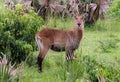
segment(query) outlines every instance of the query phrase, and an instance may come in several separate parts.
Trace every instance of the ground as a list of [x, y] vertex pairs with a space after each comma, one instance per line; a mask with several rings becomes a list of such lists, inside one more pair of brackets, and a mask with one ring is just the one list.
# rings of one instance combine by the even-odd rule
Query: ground
[[[31, 82], [76, 82], [81, 82], [87, 80], [87, 74], [84, 70], [84, 66], [85, 65], [81, 64], [81, 60], [86, 56], [90, 56], [91, 58], [95, 58], [95, 61], [100, 64], [103, 65], [108, 65], [112, 67], [120, 72], [118, 69], [120, 68], [120, 54], [119, 56], [120, 50], [120, 32], [118, 32], [110, 30], [104, 30], [100, 31], [96, 30], [91, 30], [87, 28], [85, 28], [84, 38], [83, 39], [79, 48], [75, 53], [78, 58], [78, 59], [75, 60], [71, 62], [67, 63], [66, 64], [65, 56], [65, 52], [61, 52], [59, 53], [49, 50], [49, 52], [47, 54], [43, 63], [43, 72], [41, 73], [38, 72], [37, 65], [36, 65], [32, 67], [27, 67], [26, 65], [24, 72], [25, 70], [25, 80], [29, 80]], [[35, 54], [35, 57], [37, 57], [38, 51], [37, 51], [33, 54]], [[67, 66], [67, 64], [71, 64], [71, 66]]]

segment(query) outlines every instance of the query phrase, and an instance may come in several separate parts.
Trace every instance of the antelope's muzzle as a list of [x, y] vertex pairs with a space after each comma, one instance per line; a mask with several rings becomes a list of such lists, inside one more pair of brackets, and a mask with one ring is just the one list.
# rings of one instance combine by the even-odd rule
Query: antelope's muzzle
[[81, 25], [82, 24], [78, 23], [78, 27], [81, 27]]

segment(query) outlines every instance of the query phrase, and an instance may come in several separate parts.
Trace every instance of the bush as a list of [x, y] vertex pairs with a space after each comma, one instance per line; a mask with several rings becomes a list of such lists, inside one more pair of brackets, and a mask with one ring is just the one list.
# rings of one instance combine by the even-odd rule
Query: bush
[[0, 14], [0, 39], [1, 37], [0, 42], [0, 52], [6, 53], [9, 54], [9, 58], [10, 58], [12, 62], [20, 63], [21, 61], [25, 60], [28, 55], [32, 53], [35, 48], [35, 42], [34, 40], [35, 34], [39, 29], [39, 28], [43, 23], [43, 22], [42, 18], [37, 16], [37, 15], [33, 10], [29, 10], [29, 13], [27, 13], [23, 15], [21, 15], [15, 11], [19, 11], [20, 10], [12, 11], [14, 10], [9, 10], [3, 6], [4, 7], [0, 7], [2, 12]]
[[119, 19], [120, 15], [120, 0], [114, 0], [113, 3], [110, 8], [109, 12], [111, 17], [115, 17]]
[[119, 25], [120, 27], [120, 18], [119, 20], [120, 16], [120, 0], [113, 0], [108, 12], [105, 14], [105, 19], [103, 20], [98, 20], [95, 25], [95, 30], [100, 30], [101, 31], [102, 30], [107, 31], [108, 30], [115, 31], [119, 31], [120, 30]]

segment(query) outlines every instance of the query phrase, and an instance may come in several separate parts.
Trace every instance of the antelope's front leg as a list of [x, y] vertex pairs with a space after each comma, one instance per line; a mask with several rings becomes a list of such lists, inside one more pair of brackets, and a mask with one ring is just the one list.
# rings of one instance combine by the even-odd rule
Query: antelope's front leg
[[66, 53], [66, 60], [76, 59], [75, 58], [77, 57], [74, 55], [74, 51], [72, 50], [67, 50]]

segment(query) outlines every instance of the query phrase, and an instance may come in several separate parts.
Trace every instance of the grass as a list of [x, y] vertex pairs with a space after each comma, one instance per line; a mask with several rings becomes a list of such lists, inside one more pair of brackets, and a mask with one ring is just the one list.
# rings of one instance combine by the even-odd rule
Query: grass
[[[41, 73], [38, 72], [37, 65], [37, 59], [38, 51], [34, 51], [33, 54], [33, 59], [32, 59], [28, 62], [32, 65], [30, 66], [26, 65], [26, 62], [20, 70], [20, 74], [19, 72], [18, 77], [19, 78], [18, 82], [86, 82], [87, 80], [91, 80], [91, 82], [99, 82], [96, 80], [102, 76], [106, 81], [107, 82], [120, 82], [120, 31], [120, 22], [119, 24], [120, 21], [113, 20], [111, 23], [111, 21], [108, 17], [105, 21], [99, 21], [93, 26], [85, 26], [85, 30], [84, 37], [79, 48], [75, 51], [75, 55], [77, 55], [78, 59], [71, 61], [67, 62], [65, 59], [65, 52], [61, 52], [59, 53], [49, 50], [43, 62], [43, 72]], [[56, 17], [54, 18], [49, 17], [48, 20], [46, 20], [44, 25], [40, 28], [40, 30], [45, 27], [53, 28], [58, 29], [72, 29], [73, 25], [73, 20], [72, 18], [60, 19]], [[1, 10], [3, 8], [1, 7], [0, 7]], [[2, 4], [1, 2], [0, 5]], [[2, 1], [4, 0], [0, 0]]]
[[[22, 81], [25, 82], [86, 82], [86, 80], [92, 80], [92, 82], [96, 82], [96, 77], [102, 75], [103, 75], [107, 82], [117, 81], [114, 79], [120, 76], [120, 54], [119, 56], [120, 50], [120, 32], [113, 29], [114, 30], [109, 29], [100, 31], [98, 29], [94, 30], [90, 30], [93, 28], [96, 28], [94, 27], [91, 28], [85, 27], [85, 30], [84, 37], [78, 50], [77, 49], [75, 53], [78, 57], [78, 59], [71, 62], [66, 62], [65, 57], [65, 52], [58, 53], [50, 50], [49, 51], [46, 56], [43, 62], [43, 72], [41, 73], [38, 72], [37, 68], [37, 64], [34, 64], [36, 65], [30, 67], [26, 66], [25, 65], [24, 72], [25, 76], [23, 78], [28, 81]], [[50, 19], [46, 25], [44, 26], [49, 27], [54, 27], [58, 29], [72, 29], [68, 27], [73, 27], [72, 20], [72, 19], [67, 18], [69, 19], [64, 20], [58, 19]], [[34, 51], [34, 56], [37, 58], [38, 51], [36, 51], [35, 53]], [[113, 74], [114, 75], [111, 74], [115, 72], [115, 75]], [[37, 61], [36, 59], [33, 61]], [[90, 65], [90, 69], [88, 69], [89, 67]], [[88, 56], [88, 61], [87, 59]], [[120, 79], [119, 80], [120, 82]]]

